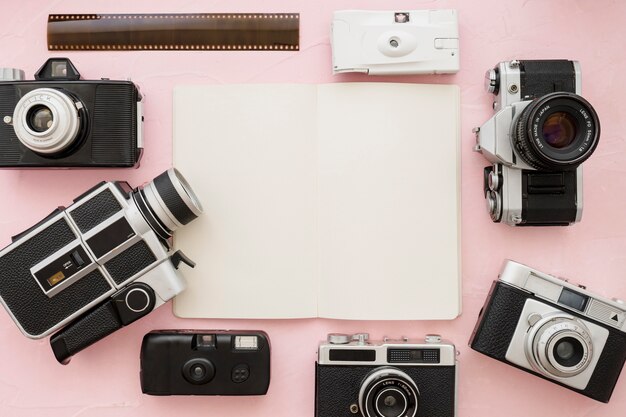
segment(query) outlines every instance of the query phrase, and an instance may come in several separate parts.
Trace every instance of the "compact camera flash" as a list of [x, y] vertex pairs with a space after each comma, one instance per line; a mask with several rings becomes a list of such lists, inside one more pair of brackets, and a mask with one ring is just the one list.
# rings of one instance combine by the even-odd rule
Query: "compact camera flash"
[[243, 350], [258, 350], [258, 340], [257, 336], [235, 336], [235, 348]]

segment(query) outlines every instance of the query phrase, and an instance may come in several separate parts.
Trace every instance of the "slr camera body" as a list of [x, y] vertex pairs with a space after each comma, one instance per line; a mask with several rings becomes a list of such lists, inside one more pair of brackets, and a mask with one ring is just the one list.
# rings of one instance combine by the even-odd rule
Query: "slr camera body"
[[577, 286], [512, 261], [507, 261], [498, 280], [494, 282], [480, 315], [469, 344], [474, 350], [599, 401], [608, 403], [626, 359], [626, 304], [617, 300], [609, 300], [590, 293], [581, 285]]
[[193, 220], [202, 210], [201, 205], [184, 179], [175, 169], [169, 169], [143, 187], [132, 190], [125, 182], [102, 182], [74, 200], [73, 204], [66, 208], [60, 207], [33, 227], [12, 238], [12, 243], [0, 251], [0, 300], [23, 333], [30, 338], [41, 338], [61, 329], [49, 342], [58, 361], [65, 363], [74, 354], [105, 336], [147, 314], [185, 289], [186, 283], [176, 268], [181, 261], [194, 265], [179, 252], [173, 252], [170, 243], [173, 230]]
[[36, 72], [34, 81], [25, 81], [22, 70], [0, 69], [0, 167], [10, 168], [63, 167], [133, 167], [138, 164], [143, 150], [142, 115], [142, 97], [137, 87], [131, 81], [95, 80], [81, 80], [78, 72], [69, 60], [64, 58], [51, 58]]
[[142, 392], [151, 395], [265, 395], [270, 384], [270, 343], [268, 335], [261, 331], [236, 331], [162, 330], [151, 332], [145, 335], [141, 349], [141, 371], [140, 376]]
[[437, 335], [427, 335], [424, 341], [398, 340], [386, 340], [370, 343], [368, 334], [363, 333], [353, 335], [329, 334], [326, 342], [320, 343], [316, 368], [316, 386], [315, 417], [351, 417], [357, 415], [365, 417], [452, 417], [456, 415], [457, 373], [457, 352], [454, 345], [444, 341]]
[[494, 222], [501, 222], [515, 226], [568, 225], [581, 220], [583, 205], [582, 176], [581, 163], [591, 156], [599, 141], [600, 126], [596, 111], [581, 95], [581, 74], [579, 62], [560, 60], [515, 60], [500, 63], [486, 73], [486, 89], [495, 95], [494, 116], [481, 126], [475, 129], [477, 143], [475, 150], [482, 153], [492, 165], [484, 169], [484, 192], [489, 213]]

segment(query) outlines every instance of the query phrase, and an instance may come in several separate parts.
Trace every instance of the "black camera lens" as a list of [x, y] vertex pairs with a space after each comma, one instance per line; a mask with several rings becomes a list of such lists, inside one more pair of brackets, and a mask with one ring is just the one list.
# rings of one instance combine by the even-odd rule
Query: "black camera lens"
[[376, 410], [381, 417], [401, 417], [407, 408], [407, 399], [403, 392], [396, 388], [389, 388], [381, 391], [378, 395], [376, 401]]
[[573, 367], [580, 363], [584, 357], [584, 348], [581, 342], [573, 337], [564, 337], [555, 344], [553, 350], [553, 355], [556, 361], [563, 367]]
[[36, 105], [29, 109], [26, 116], [27, 120], [28, 127], [35, 132], [42, 133], [48, 130], [52, 126], [53, 122], [53, 115], [51, 109], [43, 105]]
[[133, 191], [133, 197], [140, 211], [155, 232], [163, 239], [167, 239], [172, 236], [173, 231], [189, 223], [202, 213], [202, 205], [186, 180], [176, 169], [171, 168], [158, 176], [148, 184]]
[[584, 99], [576, 94], [561, 92], [546, 95], [531, 102], [522, 112], [513, 131], [513, 142], [522, 159], [531, 166], [537, 169], [552, 170], [574, 169], [592, 155], [599, 141], [600, 131], [599, 121], [596, 113], [592, 106]]
[[212, 363], [206, 359], [202, 358], [196, 358], [188, 361], [184, 364], [182, 371], [184, 378], [189, 382], [196, 385], [201, 385], [209, 382], [215, 377], [215, 369]]
[[555, 148], [560, 149], [564, 148], [572, 144], [577, 135], [576, 120], [570, 113], [561, 111], [550, 114], [543, 123], [542, 130], [543, 137], [547, 144]]
[[413, 417], [417, 415], [419, 391], [413, 380], [404, 372], [399, 369], [391, 367], [382, 367], [374, 370], [367, 376], [361, 385], [359, 393], [359, 406], [365, 417]]

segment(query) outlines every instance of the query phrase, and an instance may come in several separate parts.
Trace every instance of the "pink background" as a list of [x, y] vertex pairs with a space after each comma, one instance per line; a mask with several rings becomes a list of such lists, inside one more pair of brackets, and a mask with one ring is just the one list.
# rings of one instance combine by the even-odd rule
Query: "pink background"
[[[313, 416], [316, 345], [329, 332], [369, 331], [373, 337], [409, 335], [416, 338], [430, 332], [440, 333], [456, 343], [460, 352], [459, 417], [625, 416], [626, 410], [626, 376], [619, 381], [610, 404], [599, 403], [474, 352], [466, 345], [492, 280], [496, 278], [503, 259], [510, 258], [587, 285], [589, 289], [610, 297], [626, 298], [626, 230], [625, 133], [626, 59], [624, 55], [626, 4], [612, 0], [439, 1], [311, 1], [299, 0], [237, 1], [113, 1], [96, 4], [82, 0], [43, 2], [30, 1], [7, 1], [0, 14], [0, 65], [24, 68], [29, 78], [49, 56], [69, 56], [85, 78], [133, 79], [145, 95], [145, 154], [139, 170], [41, 171], [0, 171], [0, 182], [4, 203], [0, 207], [0, 245], [9, 244], [10, 236], [21, 231], [100, 180], [122, 179], [136, 185], [149, 180], [171, 165], [172, 87], [183, 83], [314, 83], [348, 81], [385, 81], [459, 84], [462, 92], [462, 154], [463, 316], [451, 322], [359, 322], [323, 320], [184, 320], [173, 317], [169, 304], [77, 355], [66, 368], [55, 362], [46, 339], [35, 341], [23, 337], [8, 315], [0, 311], [0, 416], [244, 416]], [[582, 62], [584, 96], [596, 107], [602, 126], [602, 138], [594, 155], [585, 163], [584, 208], [583, 222], [572, 227], [516, 229], [491, 222], [485, 211], [482, 193], [482, 170], [486, 163], [482, 156], [471, 151], [475, 140], [470, 128], [483, 123], [491, 114], [491, 96], [483, 90], [483, 73], [498, 62], [511, 59], [568, 58]], [[79, 52], [52, 55], [46, 48], [46, 22], [48, 13], [249, 12], [301, 12], [301, 51], [295, 52]], [[272, 378], [268, 395], [259, 397], [154, 397], [141, 395], [139, 383], [139, 348], [144, 333], [162, 328], [249, 328], [266, 330], [272, 339]], [[451, 8], [459, 9], [461, 42], [461, 70], [457, 75], [395, 78], [370, 78], [361, 75], [332, 77], [329, 32], [332, 11], [350, 8], [378, 9]], [[416, 130], [416, 138], [424, 141], [424, 151], [428, 152], [428, 138], [421, 138]]]

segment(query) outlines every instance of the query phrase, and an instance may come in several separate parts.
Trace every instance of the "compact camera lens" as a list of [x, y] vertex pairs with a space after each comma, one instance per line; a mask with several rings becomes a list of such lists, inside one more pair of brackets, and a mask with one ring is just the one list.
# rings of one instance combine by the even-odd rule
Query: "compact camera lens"
[[54, 118], [51, 110], [47, 107], [43, 105], [38, 105], [30, 108], [27, 114], [27, 122], [29, 127], [34, 131], [39, 133], [47, 131], [52, 125]]
[[203, 210], [201, 203], [184, 177], [176, 169], [172, 168], [159, 175], [151, 182], [133, 192], [133, 197], [141, 213], [156, 233], [163, 239], [168, 239], [176, 229], [187, 224], [199, 216]]
[[395, 388], [389, 388], [381, 391], [376, 398], [376, 410], [380, 416], [387, 417], [401, 417], [406, 410], [407, 406], [407, 400], [404, 394], [399, 390]]
[[16, 105], [13, 115], [13, 127], [16, 135], [22, 144], [31, 150], [40, 154], [54, 157], [64, 152], [68, 152], [77, 147], [82, 141], [88, 129], [86, 111], [83, 105], [73, 95], [66, 91], [53, 88], [39, 88], [24, 94]]
[[542, 130], [543, 137], [546, 143], [555, 148], [560, 149], [564, 148], [572, 144], [577, 135], [576, 120], [570, 113], [560, 111], [550, 114], [543, 123]]
[[188, 361], [184, 364], [182, 371], [183, 377], [189, 382], [195, 385], [201, 385], [209, 382], [215, 377], [215, 369], [213, 364], [209, 360], [202, 358], [196, 358]]
[[599, 119], [594, 109], [584, 98], [572, 93], [556, 92], [544, 96], [529, 103], [521, 113], [516, 123], [512, 136], [515, 147], [522, 159], [531, 166], [537, 169], [552, 170], [574, 169], [592, 155], [599, 141], [600, 131]]
[[582, 361], [584, 357], [584, 347], [580, 341], [572, 337], [566, 337], [559, 340], [554, 346], [553, 351], [553, 355], [556, 361], [561, 365], [565, 367], [573, 367]]
[[382, 367], [374, 370], [367, 376], [361, 385], [359, 393], [359, 406], [363, 413], [364, 417], [413, 417], [417, 414], [419, 391], [413, 380], [404, 372], [399, 369], [390, 367]]
[[530, 328], [527, 334], [527, 356], [535, 370], [547, 376], [552, 377], [556, 376], [564, 378], [573, 377], [581, 373], [589, 366], [593, 359], [593, 343], [589, 331], [582, 321], [571, 317], [558, 315], [544, 317]]

